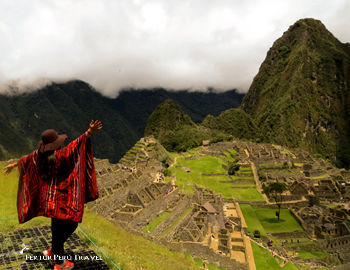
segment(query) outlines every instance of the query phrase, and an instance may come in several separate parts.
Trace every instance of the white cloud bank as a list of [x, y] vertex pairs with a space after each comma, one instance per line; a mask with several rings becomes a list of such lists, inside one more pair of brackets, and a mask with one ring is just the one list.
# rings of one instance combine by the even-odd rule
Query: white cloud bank
[[281, 36], [288, 27], [300, 18], [310, 17], [320, 19], [333, 34], [344, 43], [350, 41], [350, 32], [347, 19], [350, 12], [349, 0], [318, 0], [314, 1], [292, 0], [250, 0], [246, 1], [226, 0], [215, 1], [211, 0], [40, 0], [33, 1], [21, 0], [1, 0], [0, 5], [0, 81], [2, 85], [16, 80], [19, 84], [28, 84], [48, 80], [65, 80], [75, 78], [87, 81], [106, 95], [115, 95], [121, 87], [151, 87], [158, 86], [175, 89], [191, 88], [196, 89], [204, 89], [211, 87], [222, 89], [238, 88], [242, 91], [247, 91], [260, 65], [274, 41]]

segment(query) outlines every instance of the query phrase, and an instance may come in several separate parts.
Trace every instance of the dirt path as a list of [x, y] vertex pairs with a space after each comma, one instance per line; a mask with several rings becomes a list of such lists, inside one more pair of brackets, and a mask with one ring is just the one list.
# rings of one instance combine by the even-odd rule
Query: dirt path
[[244, 149], [244, 151], [249, 159], [250, 156], [249, 151], [246, 149]]
[[175, 166], [175, 165], [177, 162], [177, 157], [175, 157], [173, 163], [169, 165], [169, 168]]
[[264, 198], [267, 204], [268, 202], [269, 204], [269, 201], [266, 195], [266, 194], [263, 193], [263, 188], [262, 190], [261, 184], [259, 180], [257, 169], [255, 165], [252, 161], [250, 161], [251, 167], [253, 173], [254, 179], [256, 186], [257, 190], [261, 193]]

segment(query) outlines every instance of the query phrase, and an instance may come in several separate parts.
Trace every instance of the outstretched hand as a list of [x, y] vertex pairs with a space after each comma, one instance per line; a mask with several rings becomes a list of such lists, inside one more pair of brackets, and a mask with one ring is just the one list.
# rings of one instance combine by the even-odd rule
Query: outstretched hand
[[4, 168], [4, 175], [8, 175], [12, 170], [15, 166], [16, 168], [17, 163], [14, 163], [10, 164], [5, 167]]
[[88, 131], [86, 132], [91, 135], [95, 133], [103, 128], [102, 122], [98, 120], [91, 120]]

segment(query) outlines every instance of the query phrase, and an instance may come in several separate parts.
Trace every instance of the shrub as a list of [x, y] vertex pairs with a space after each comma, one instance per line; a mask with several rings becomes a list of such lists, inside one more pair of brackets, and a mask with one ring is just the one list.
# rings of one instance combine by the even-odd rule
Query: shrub
[[239, 165], [235, 163], [231, 163], [228, 169], [228, 174], [231, 175], [235, 175], [236, 171], [238, 171], [240, 167]]
[[164, 176], [167, 177], [171, 176], [172, 173], [171, 172], [169, 169], [165, 169], [164, 172]]

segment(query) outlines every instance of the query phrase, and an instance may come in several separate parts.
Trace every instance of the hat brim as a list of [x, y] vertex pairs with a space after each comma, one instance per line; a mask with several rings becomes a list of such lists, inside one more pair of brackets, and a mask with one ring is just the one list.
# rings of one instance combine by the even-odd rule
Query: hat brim
[[38, 151], [41, 152], [52, 151], [57, 149], [62, 146], [62, 145], [67, 138], [67, 135], [65, 134], [60, 134], [62, 135], [58, 135], [57, 139], [53, 142], [48, 144], [44, 144], [42, 140], [38, 142]]

